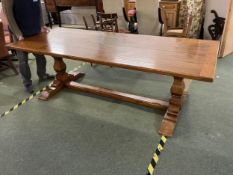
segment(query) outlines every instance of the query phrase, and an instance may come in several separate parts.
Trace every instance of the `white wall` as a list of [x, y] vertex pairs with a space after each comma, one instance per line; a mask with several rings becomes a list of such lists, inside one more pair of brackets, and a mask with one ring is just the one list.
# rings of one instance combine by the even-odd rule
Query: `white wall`
[[215, 18], [213, 14], [209, 12], [213, 9], [216, 10], [218, 14], [220, 17], [224, 17], [225, 18], [227, 14], [228, 6], [228, 4], [229, 0], [206, 0], [206, 12], [204, 28], [205, 30], [205, 35], [204, 35], [206, 39], [211, 39], [211, 36], [209, 35], [208, 28], [209, 25], [213, 24], [213, 19]]
[[41, 1], [42, 14], [43, 18], [45, 24], [48, 24], [49, 23], [46, 9], [45, 4], [45, 3]]
[[159, 35], [159, 31], [160, 26], [158, 18], [158, 12], [159, 0], [137, 0], [136, 2], [137, 16], [138, 22], [138, 26], [139, 34], [154, 35]]

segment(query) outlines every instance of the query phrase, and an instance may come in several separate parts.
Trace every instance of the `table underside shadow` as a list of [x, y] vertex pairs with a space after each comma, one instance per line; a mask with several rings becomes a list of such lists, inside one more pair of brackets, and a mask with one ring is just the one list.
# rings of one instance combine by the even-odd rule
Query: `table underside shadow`
[[54, 57], [55, 62], [54, 63], [54, 69], [56, 72], [56, 78], [49, 87], [40, 94], [39, 99], [44, 101], [48, 100], [55, 95], [64, 88], [67, 88], [84, 92], [112, 98], [115, 99], [148, 107], [161, 110], [166, 111], [165, 115], [162, 121], [159, 132], [161, 135], [168, 136], [172, 136], [178, 119], [178, 116], [182, 106], [184, 90], [185, 89], [184, 78], [174, 77], [174, 81], [171, 88], [171, 97], [169, 102], [164, 101], [135, 95], [121, 92], [105, 88], [87, 85], [80, 83], [75, 82], [77, 79], [82, 78], [85, 74], [83, 73], [75, 72], [68, 74], [66, 71], [66, 65], [63, 60], [63, 59], [58, 57]]

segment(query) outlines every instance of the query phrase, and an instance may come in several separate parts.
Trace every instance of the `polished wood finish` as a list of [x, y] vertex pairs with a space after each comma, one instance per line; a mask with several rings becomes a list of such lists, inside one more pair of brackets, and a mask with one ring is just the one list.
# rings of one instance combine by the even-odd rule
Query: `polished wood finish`
[[160, 9], [165, 11], [167, 15], [168, 21], [168, 27], [175, 28], [176, 28], [178, 23], [178, 19], [179, 15], [178, 17], [180, 6], [180, 1], [160, 1], [159, 3], [159, 7]]
[[112, 98], [123, 101], [132, 103], [152, 108], [163, 110], [167, 110], [168, 106], [168, 103], [164, 101], [160, 100], [153, 99], [145, 97], [143, 97], [131, 94], [121, 92], [109, 89], [93, 86], [81, 84], [81, 83], [72, 82], [68, 82], [66, 85], [68, 88], [94, 94], [98, 95]]
[[44, 101], [47, 100], [56, 94], [63, 89], [66, 83], [68, 82], [77, 80], [79, 78], [84, 76], [84, 73], [75, 72], [73, 73], [68, 74], [66, 71], [66, 65], [63, 60], [63, 58], [58, 57], [54, 57], [54, 69], [56, 72], [56, 78], [52, 83], [51, 85], [46, 88], [46, 90], [41, 93], [39, 99]]
[[179, 113], [181, 110], [182, 105], [183, 101], [183, 96], [185, 87], [184, 78], [174, 77], [174, 82], [171, 88], [171, 98], [169, 101], [169, 107], [167, 111], [160, 127], [159, 133], [168, 136], [172, 136], [177, 122]]
[[213, 81], [216, 67], [219, 42], [215, 41], [199, 40], [194, 39], [163, 37], [140, 35], [134, 35], [115, 33], [92, 31], [74, 29], [58, 28], [47, 34], [41, 34], [7, 46], [10, 48], [49, 55], [57, 57], [64, 57], [70, 59], [94, 63], [140, 71], [153, 73], [157, 73], [172, 76], [181, 77], [189, 79], [199, 80], [211, 82]]
[[[172, 136], [175, 128], [179, 113], [181, 109], [183, 96], [185, 87], [184, 82], [185, 78], [210, 82], [214, 79], [217, 57], [219, 43], [215, 41], [208, 41], [180, 38], [172, 38], [151, 36], [122, 34], [116, 33], [91, 31], [72, 29], [54, 29], [48, 34], [41, 34], [10, 45], [7, 47], [25, 51], [49, 55], [53, 56], [55, 61], [54, 68], [57, 73], [56, 79], [50, 88], [41, 94], [41, 99], [46, 100], [57, 93], [64, 87], [92, 93], [142, 105], [154, 108], [165, 109], [168, 107], [166, 114], [160, 128], [160, 133], [167, 136]], [[116, 91], [72, 82], [84, 74], [79, 74], [71, 75], [66, 72], [66, 67], [62, 58], [77, 60], [128, 69], [154, 73], [162, 74], [174, 77], [174, 82], [171, 88], [171, 97], [169, 104], [160, 100], [156, 100]]]

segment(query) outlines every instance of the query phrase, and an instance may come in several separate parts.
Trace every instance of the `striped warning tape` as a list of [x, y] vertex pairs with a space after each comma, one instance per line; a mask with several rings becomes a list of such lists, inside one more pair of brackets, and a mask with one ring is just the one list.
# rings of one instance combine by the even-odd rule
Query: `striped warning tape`
[[146, 175], [153, 175], [155, 170], [155, 168], [159, 160], [159, 157], [161, 153], [164, 149], [164, 146], [167, 140], [168, 139], [164, 136], [162, 136], [160, 140], [160, 143], [158, 145], [156, 150], [150, 163], [148, 167], [148, 171]]
[[41, 89], [41, 90], [34, 93], [30, 96], [24, 100], [13, 107], [7, 111], [2, 114], [1, 114], [0, 118], [2, 118], [7, 115], [11, 112], [17, 109], [21, 106], [23, 105], [34, 98], [35, 96], [39, 95], [42, 91], [46, 89], [47, 88], [45, 88]]
[[[17, 110], [19, 107], [25, 104], [29, 101], [31, 100], [38, 95], [43, 91], [46, 90], [47, 86], [42, 89], [34, 93], [30, 96], [24, 100], [17, 104], [13, 107], [11, 108], [7, 111], [0, 115], [0, 118], [3, 118], [4, 117], [13, 111]], [[70, 73], [76, 71], [86, 64], [87, 63], [82, 63], [81, 65], [71, 71], [70, 72]]]

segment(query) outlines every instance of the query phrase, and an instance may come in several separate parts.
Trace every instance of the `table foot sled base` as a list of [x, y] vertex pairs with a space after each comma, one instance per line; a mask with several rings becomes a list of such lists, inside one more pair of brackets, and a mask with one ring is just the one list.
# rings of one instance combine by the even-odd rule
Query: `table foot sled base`
[[[65, 82], [58, 80], [54, 80], [49, 87], [48, 85], [45, 90], [40, 94], [39, 99], [45, 101], [49, 100], [49, 98], [53, 97], [55, 95], [59, 92], [64, 88], [66, 84], [63, 83]], [[69, 74], [71, 82], [72, 81], [74, 81], [84, 76], [86, 74], [82, 73], [78, 73], [74, 74]]]
[[109, 89], [93, 86], [83, 84], [75, 82], [78, 79], [84, 76], [84, 73], [72, 73], [70, 74], [66, 73], [66, 66], [62, 59], [63, 58], [55, 58], [54, 68], [57, 73], [56, 78], [51, 85], [44, 90], [41, 94], [39, 98], [41, 100], [47, 100], [56, 94], [64, 88], [67, 88], [84, 92], [88, 93], [92, 93], [98, 95], [108, 97], [115, 99], [140, 105], [148, 107], [155, 109], [165, 110], [166, 112], [165, 116], [161, 124], [159, 132], [162, 135], [170, 137], [172, 136], [177, 122], [178, 116], [182, 106], [184, 89], [185, 89], [184, 78], [174, 77], [174, 81], [171, 90], [171, 99], [167, 102], [160, 100], [149, 98], [121, 92]]

